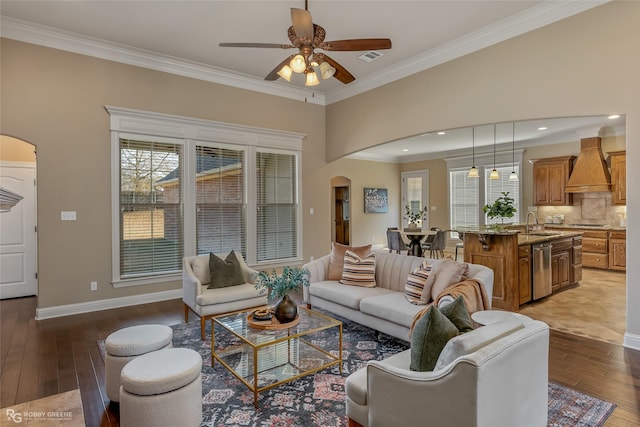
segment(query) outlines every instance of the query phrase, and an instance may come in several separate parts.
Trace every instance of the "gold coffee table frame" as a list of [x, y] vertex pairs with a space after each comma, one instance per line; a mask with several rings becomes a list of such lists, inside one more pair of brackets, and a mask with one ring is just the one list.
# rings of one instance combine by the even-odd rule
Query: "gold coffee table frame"
[[[341, 365], [342, 357], [342, 322], [302, 306], [298, 306], [299, 323], [289, 328], [273, 330], [258, 329], [250, 326], [247, 317], [255, 308], [212, 317], [212, 367], [218, 361], [254, 393], [254, 406], [258, 409], [258, 393], [310, 374], [334, 365]], [[337, 327], [339, 335], [337, 353], [332, 354], [330, 349], [321, 348], [322, 342], [312, 342], [314, 333]], [[216, 335], [231, 334], [231, 344], [223, 348], [216, 347]]]

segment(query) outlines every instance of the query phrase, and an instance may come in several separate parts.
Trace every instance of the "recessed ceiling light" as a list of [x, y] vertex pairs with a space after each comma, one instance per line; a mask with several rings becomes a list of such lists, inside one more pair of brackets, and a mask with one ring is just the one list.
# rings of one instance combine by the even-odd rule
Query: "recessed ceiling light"
[[543, 130], [547, 130], [547, 127], [539, 127], [538, 130], [543, 131]]
[[408, 152], [409, 150], [410, 149], [405, 149], [407, 148], [401, 150], [404, 152]]
[[445, 135], [446, 133], [447, 132], [441, 131], [436, 133], [439, 135]]
[[613, 114], [613, 115], [608, 116], [608, 119], [616, 119], [620, 117], [621, 116], [617, 114]]

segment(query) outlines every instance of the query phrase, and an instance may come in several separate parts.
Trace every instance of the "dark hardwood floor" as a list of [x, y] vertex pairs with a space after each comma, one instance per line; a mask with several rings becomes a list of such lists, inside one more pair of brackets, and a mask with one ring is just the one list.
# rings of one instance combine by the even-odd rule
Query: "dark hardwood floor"
[[[79, 388], [87, 426], [119, 426], [119, 421], [116, 409], [110, 406], [105, 393], [104, 364], [96, 342], [118, 328], [147, 323], [173, 325], [183, 322], [183, 307], [180, 299], [40, 321], [34, 320], [36, 298], [30, 297], [0, 301], [1, 330], [0, 345], [0, 408]], [[607, 422], [607, 426], [640, 426], [640, 352], [623, 348], [622, 346], [559, 332], [551, 331], [549, 380], [615, 403], [619, 405]]]

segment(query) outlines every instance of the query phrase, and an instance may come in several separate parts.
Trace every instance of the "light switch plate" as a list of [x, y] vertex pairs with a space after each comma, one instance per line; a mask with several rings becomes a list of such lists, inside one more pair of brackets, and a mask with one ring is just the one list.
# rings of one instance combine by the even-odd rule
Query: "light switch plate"
[[76, 219], [76, 211], [61, 211], [61, 220], [64, 221], [75, 221]]

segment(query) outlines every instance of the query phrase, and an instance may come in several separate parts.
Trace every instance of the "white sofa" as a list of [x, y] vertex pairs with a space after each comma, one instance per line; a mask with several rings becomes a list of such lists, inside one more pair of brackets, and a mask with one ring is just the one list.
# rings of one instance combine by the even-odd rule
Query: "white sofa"
[[[407, 276], [423, 262], [425, 258], [380, 251], [376, 251], [376, 260], [375, 277], [377, 286], [372, 288], [345, 285], [333, 280], [326, 280], [329, 264], [330, 254], [304, 265], [309, 273], [310, 286], [304, 288], [304, 302], [310, 307], [317, 307], [377, 330], [407, 341], [409, 340], [409, 333], [414, 317], [424, 306], [411, 304], [405, 297], [404, 290]], [[476, 279], [483, 285], [490, 305], [492, 294], [494, 272], [486, 266], [469, 264], [469, 278]], [[440, 302], [440, 307], [454, 299], [443, 298]], [[436, 270], [440, 260], [429, 260]]]
[[[350, 426], [378, 427], [431, 425], [442, 427], [543, 427], [547, 425], [548, 407], [548, 364], [549, 328], [545, 323], [513, 316], [513, 320], [508, 320], [481, 327], [449, 340], [441, 354], [434, 371], [418, 372], [410, 370], [411, 350], [407, 350], [380, 361], [369, 361], [365, 367], [351, 374], [345, 382], [346, 398], [346, 411]], [[518, 329], [511, 329], [514, 321], [519, 323]]]
[[[201, 337], [204, 341], [206, 320], [217, 315], [234, 311], [267, 305], [268, 301], [266, 290], [257, 290], [254, 285], [259, 273], [248, 267], [239, 253], [235, 253], [240, 263], [246, 284], [214, 289], [209, 289], [208, 285], [212, 282], [209, 267], [209, 254], [184, 257], [183, 262], [183, 298], [185, 322], [188, 322], [189, 309], [200, 317], [201, 327]], [[218, 255], [223, 259], [226, 255]]]

